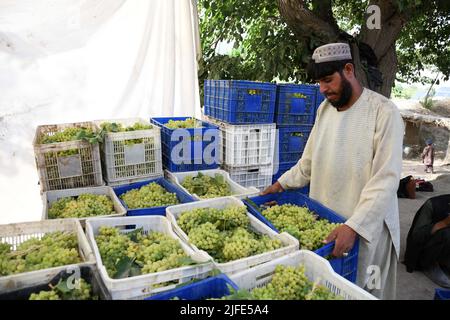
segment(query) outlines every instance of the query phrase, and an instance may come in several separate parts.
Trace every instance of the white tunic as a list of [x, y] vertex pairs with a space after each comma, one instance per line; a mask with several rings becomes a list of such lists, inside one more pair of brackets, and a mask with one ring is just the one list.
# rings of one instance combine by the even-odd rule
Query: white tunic
[[[364, 288], [370, 280], [369, 276], [373, 269], [372, 264], [381, 268], [381, 281], [396, 281], [387, 272], [393, 273], [396, 265], [400, 250], [399, 220], [397, 194], [401, 172], [404, 125], [397, 107], [386, 97], [365, 88], [359, 98], [349, 109], [339, 112], [326, 100], [319, 107], [314, 125], [302, 156], [298, 163], [278, 179], [284, 189], [301, 187], [310, 182], [310, 197], [318, 201], [348, 219], [345, 223], [360, 235], [360, 245], [357, 284]], [[395, 298], [395, 283], [381, 283], [381, 289], [373, 292], [380, 298]], [[394, 259], [391, 259], [392, 242], [395, 249]], [[385, 264], [390, 260], [390, 265]]]

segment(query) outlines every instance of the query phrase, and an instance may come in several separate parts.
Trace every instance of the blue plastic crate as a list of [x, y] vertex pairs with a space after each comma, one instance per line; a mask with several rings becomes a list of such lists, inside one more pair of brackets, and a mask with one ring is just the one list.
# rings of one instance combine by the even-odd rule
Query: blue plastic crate
[[299, 160], [303, 152], [311, 131], [312, 129], [312, 125], [298, 125], [300, 126], [286, 127], [281, 127], [278, 129], [279, 163], [297, 162]]
[[165, 210], [168, 206], [163, 206], [147, 208], [129, 209], [125, 203], [119, 196], [133, 189], [137, 189], [152, 182], [156, 182], [169, 192], [172, 193], [176, 193], [178, 199], [180, 203], [187, 203], [196, 201], [196, 199], [175, 185], [163, 178], [158, 178], [156, 179], [148, 180], [125, 185], [118, 186], [113, 188], [114, 191], [119, 198], [119, 199], [126, 209], [127, 211], [127, 216], [157, 215], [165, 216]]
[[[170, 120], [179, 121], [183, 121], [191, 117], [165, 117], [163, 118], [150, 118], [151, 123], [161, 128], [162, 157], [163, 167], [172, 172], [194, 171], [201, 170], [215, 169], [219, 167], [219, 153], [220, 131], [216, 125], [204, 121], [196, 120], [202, 123], [202, 128], [176, 129], [171, 129], [164, 125]], [[177, 154], [181, 158], [177, 159], [172, 158], [172, 150]]]
[[276, 94], [276, 84], [238, 80], [205, 80], [204, 87], [204, 110], [205, 114], [213, 118], [218, 119], [231, 124], [250, 124], [273, 123], [274, 119]]
[[436, 287], [435, 292], [434, 300], [450, 300], [450, 289], [443, 289], [437, 288]]
[[230, 291], [228, 285], [232, 287], [233, 289], [238, 290], [238, 288], [236, 284], [224, 274], [221, 274], [216, 276], [209, 278], [171, 290], [146, 298], [145, 300], [170, 300], [174, 298], [177, 298], [181, 300], [202, 300], [214, 298], [221, 298], [230, 294]]
[[[289, 204], [300, 206], [307, 206], [309, 210], [313, 211], [320, 217], [334, 223], [344, 223], [345, 219], [333, 211], [327, 208], [315, 200], [311, 199], [297, 191], [288, 191], [280, 193], [254, 197], [250, 197], [249, 199], [259, 206], [270, 201], [276, 201], [278, 205]], [[352, 282], [356, 282], [359, 246], [359, 241], [358, 239], [347, 257], [329, 259], [329, 261], [334, 271], [345, 278]], [[279, 232], [262, 214], [261, 210], [257, 210], [244, 199], [244, 202], [252, 214], [275, 231]], [[332, 253], [335, 243], [331, 242], [316, 250], [314, 252], [323, 257], [328, 257]]]
[[277, 96], [275, 114], [276, 122], [278, 126], [309, 125], [313, 125], [314, 123], [316, 112], [316, 102], [318, 90], [318, 86], [314, 85], [281, 84], [277, 86]]

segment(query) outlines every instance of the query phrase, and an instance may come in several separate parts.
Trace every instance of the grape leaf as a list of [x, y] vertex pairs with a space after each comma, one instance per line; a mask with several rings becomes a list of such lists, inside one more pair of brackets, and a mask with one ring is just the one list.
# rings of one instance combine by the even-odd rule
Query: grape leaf
[[125, 257], [121, 259], [116, 263], [116, 272], [113, 277], [115, 279], [120, 279], [129, 277], [132, 274], [136, 273], [136, 268], [141, 268], [134, 262], [134, 258]]
[[137, 238], [138, 236], [139, 235], [143, 233], [143, 227], [142, 227], [140, 228], [139, 228], [126, 234], [130, 239], [132, 241], [136, 243], [138, 243], [139, 242]]

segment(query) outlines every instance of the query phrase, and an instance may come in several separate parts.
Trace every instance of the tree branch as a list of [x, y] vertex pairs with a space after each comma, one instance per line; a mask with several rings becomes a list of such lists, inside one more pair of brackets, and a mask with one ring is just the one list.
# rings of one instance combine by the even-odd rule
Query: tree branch
[[330, 23], [321, 19], [308, 9], [305, 6], [303, 0], [278, 0], [278, 7], [281, 14], [292, 31], [301, 39], [310, 38], [312, 35], [325, 43], [336, 41], [339, 37], [339, 29], [337, 29]]
[[313, 8], [312, 12], [324, 21], [328, 22], [334, 29], [339, 30], [337, 23], [332, 11], [332, 0], [313, 0]]
[[[369, 5], [376, 5], [380, 7], [381, 15], [381, 29], [368, 29], [366, 24], [363, 24], [359, 38], [360, 41], [364, 42], [370, 46], [379, 60], [383, 58], [387, 54], [391, 47], [396, 42], [403, 27], [407, 22], [407, 14], [398, 12], [397, 5], [390, 0], [371, 0]], [[370, 16], [366, 15], [366, 19]]]

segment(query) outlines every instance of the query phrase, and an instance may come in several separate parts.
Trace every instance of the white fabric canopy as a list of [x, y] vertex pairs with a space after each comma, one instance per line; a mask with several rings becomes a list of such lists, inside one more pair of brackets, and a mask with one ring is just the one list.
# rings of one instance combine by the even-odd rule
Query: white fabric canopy
[[0, 223], [40, 220], [41, 203], [32, 145], [36, 125], [130, 117], [141, 117], [147, 119], [152, 116], [201, 116], [198, 86], [196, 57], [200, 56], [196, 0], [130, 0], [0, 0], [0, 195], [3, 211], [0, 215]]

